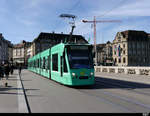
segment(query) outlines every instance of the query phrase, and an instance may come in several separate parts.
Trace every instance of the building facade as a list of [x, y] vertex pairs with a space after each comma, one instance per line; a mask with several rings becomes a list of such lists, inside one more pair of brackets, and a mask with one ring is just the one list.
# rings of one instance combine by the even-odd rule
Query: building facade
[[27, 59], [31, 58], [33, 55], [33, 48], [32, 44], [33, 46], [32, 41], [29, 46], [26, 47], [26, 55]]
[[24, 66], [25, 64], [25, 41], [20, 42], [22, 43], [16, 44], [13, 46], [13, 62], [15, 66], [21, 65]]
[[126, 31], [118, 32], [116, 35], [115, 40], [114, 38], [112, 46], [113, 48], [113, 56], [114, 64], [118, 66], [150, 66], [150, 39], [147, 33], [143, 31], [128, 30]]
[[24, 63], [27, 68], [28, 60], [28, 59], [32, 57], [33, 55], [31, 47], [32, 43], [33, 42], [26, 42], [25, 40], [24, 49], [24, 55], [25, 61], [24, 62], [26, 63]]
[[[105, 57], [105, 52], [104, 47], [105, 49], [106, 44], [98, 44], [96, 45], [97, 53], [97, 65], [104, 65]], [[93, 45], [93, 47], [94, 47], [94, 46]]]
[[108, 66], [109, 64], [109, 66], [112, 65], [113, 65], [112, 50], [112, 44], [109, 40], [106, 44], [98, 44], [97, 47], [97, 61], [98, 65], [103, 65]]
[[16, 66], [21, 65], [25, 67], [27, 67], [28, 61], [29, 58], [32, 57], [32, 54], [30, 49], [31, 47], [32, 42], [26, 42], [24, 39], [22, 42], [13, 46], [13, 64]]
[[10, 43], [8, 46], [8, 60], [10, 64], [13, 64], [13, 44]]
[[39, 53], [40, 52], [41, 52], [53, 46], [62, 42], [66, 42], [69, 41], [71, 44], [71, 42], [74, 43], [72, 42], [79, 43], [88, 43], [87, 40], [85, 40], [83, 36], [79, 35], [72, 35], [72, 39], [71, 40], [67, 40], [69, 39], [70, 35], [69, 34], [65, 34], [59, 33], [61, 34], [57, 33], [47, 33], [41, 32], [38, 37], [33, 40], [32, 44], [30, 50], [31, 48], [32, 56], [33, 56]]
[[0, 63], [9, 62], [12, 57], [12, 46], [11, 42], [7, 40], [3, 37], [2, 33], [0, 33]]

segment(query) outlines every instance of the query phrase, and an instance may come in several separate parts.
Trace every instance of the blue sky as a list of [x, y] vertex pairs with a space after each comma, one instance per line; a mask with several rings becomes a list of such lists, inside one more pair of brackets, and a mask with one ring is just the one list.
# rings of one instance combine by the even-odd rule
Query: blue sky
[[83, 35], [88, 41], [89, 36], [91, 39], [90, 43], [93, 44], [93, 26], [89, 23], [84, 23], [80, 21], [83, 19], [92, 20], [95, 15], [97, 20], [121, 20], [121, 23], [97, 23], [97, 43], [104, 43], [108, 41], [112, 41], [114, 38], [117, 32], [121, 31], [130, 30], [142, 30], [150, 34], [150, 0], [0, 0], [0, 33], [2, 33], [5, 38], [15, 44], [21, 42], [21, 40], [31, 41], [35, 38], [42, 32], [53, 32], [60, 33], [62, 32], [66, 34], [70, 33], [71, 27], [68, 23], [72, 20], [65, 18], [64, 20], [58, 16], [61, 14], [72, 14], [77, 16], [75, 21], [76, 27], [73, 34]]

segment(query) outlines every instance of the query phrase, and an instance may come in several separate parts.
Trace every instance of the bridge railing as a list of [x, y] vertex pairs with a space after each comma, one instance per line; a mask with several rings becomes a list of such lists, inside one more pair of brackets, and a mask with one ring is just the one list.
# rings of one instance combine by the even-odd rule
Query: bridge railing
[[115, 73], [130, 74], [134, 74], [145, 75], [149, 75], [150, 77], [150, 67], [127, 67], [113, 66], [95, 66], [94, 69], [95, 67], [95, 72], [100, 72]]

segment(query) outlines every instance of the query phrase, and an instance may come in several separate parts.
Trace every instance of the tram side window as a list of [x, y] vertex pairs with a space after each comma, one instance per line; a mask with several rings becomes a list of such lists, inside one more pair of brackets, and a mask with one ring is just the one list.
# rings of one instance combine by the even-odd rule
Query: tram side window
[[37, 59], [36, 61], [36, 69], [37, 67]]
[[47, 71], [48, 67], [47, 69], [48, 65], [47, 67], [48, 63], [48, 58], [46, 56], [45, 61], [45, 68]]
[[33, 65], [35, 69], [35, 60], [33, 61], [34, 63], [34, 65]]
[[40, 68], [42, 68], [42, 58], [40, 58]]
[[39, 67], [39, 58], [38, 60], [38, 69]]
[[49, 55], [46, 59], [46, 62], [45, 67], [48, 71], [49, 69]]
[[68, 72], [67, 67], [65, 56], [66, 55], [63, 55], [64, 65], [64, 72]]
[[43, 69], [45, 69], [45, 56], [43, 59]]
[[54, 68], [51, 68], [55, 71], [58, 71], [58, 54], [53, 54], [52, 57], [52, 67]]
[[48, 61], [47, 64], [48, 62], [47, 67], [48, 71], [50, 68], [50, 56], [48, 56]]
[[37, 60], [37, 69], [38, 67], [38, 58]]
[[34, 60], [34, 66], [36, 69], [36, 60]]

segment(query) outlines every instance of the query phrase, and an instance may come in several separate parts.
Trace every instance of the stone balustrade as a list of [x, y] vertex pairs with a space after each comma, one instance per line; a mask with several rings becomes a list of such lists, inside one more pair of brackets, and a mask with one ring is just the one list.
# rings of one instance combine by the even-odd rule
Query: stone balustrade
[[100, 72], [115, 73], [130, 74], [134, 74], [145, 75], [149, 75], [150, 77], [150, 67], [127, 67], [113, 66], [95, 66], [94, 69], [95, 67], [95, 72]]

